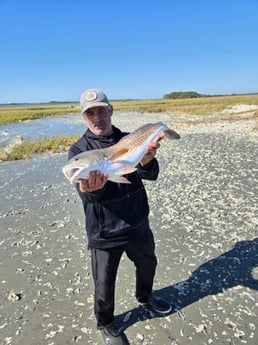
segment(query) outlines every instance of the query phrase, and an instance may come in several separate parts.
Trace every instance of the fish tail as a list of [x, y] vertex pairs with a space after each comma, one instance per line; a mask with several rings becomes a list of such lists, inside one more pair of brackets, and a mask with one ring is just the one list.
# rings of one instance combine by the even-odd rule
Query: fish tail
[[179, 139], [180, 137], [180, 135], [175, 131], [170, 128], [169, 128], [164, 131], [166, 135], [168, 138], [169, 139]]

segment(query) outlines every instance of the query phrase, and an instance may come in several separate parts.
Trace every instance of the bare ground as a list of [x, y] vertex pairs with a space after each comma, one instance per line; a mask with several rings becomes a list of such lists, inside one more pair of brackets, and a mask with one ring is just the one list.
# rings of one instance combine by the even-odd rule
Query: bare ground
[[[138, 307], [134, 295], [134, 269], [132, 263], [124, 256], [119, 269], [116, 294], [116, 324], [124, 330], [130, 344], [137, 345], [241, 344], [256, 345], [258, 336], [258, 194], [257, 133], [254, 129], [256, 122], [255, 117], [238, 121], [215, 121], [178, 127], [182, 139], [171, 142], [165, 139], [158, 153], [161, 169], [159, 180], [146, 183], [151, 209], [150, 220], [156, 241], [156, 250], [159, 261], [155, 282], [156, 293], [167, 298], [173, 306], [173, 312], [166, 317], [158, 317]], [[37, 157], [30, 161], [1, 163], [0, 256], [0, 345], [29, 345], [101, 344], [100, 336], [96, 330], [93, 312], [93, 290], [89, 254], [86, 247], [83, 213], [79, 199], [73, 188], [62, 175], [61, 168], [67, 159], [64, 155]], [[114, 123], [128, 131], [145, 122], [161, 120], [172, 123], [170, 114], [163, 115], [153, 114], [147, 117], [136, 114], [124, 116], [114, 114]], [[195, 121], [196, 117], [188, 117], [186, 121]]]

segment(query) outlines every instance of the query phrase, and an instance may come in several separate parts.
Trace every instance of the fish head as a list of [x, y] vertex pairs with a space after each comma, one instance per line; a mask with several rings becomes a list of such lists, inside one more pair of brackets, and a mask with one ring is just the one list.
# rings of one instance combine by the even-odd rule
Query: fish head
[[72, 183], [78, 182], [78, 180], [83, 179], [88, 179], [89, 175], [91, 171], [99, 170], [101, 166], [102, 161], [105, 160], [105, 156], [103, 152], [102, 151], [104, 150], [94, 150], [90, 151], [87, 151], [79, 154], [75, 156], [66, 163], [62, 170], [66, 178]]

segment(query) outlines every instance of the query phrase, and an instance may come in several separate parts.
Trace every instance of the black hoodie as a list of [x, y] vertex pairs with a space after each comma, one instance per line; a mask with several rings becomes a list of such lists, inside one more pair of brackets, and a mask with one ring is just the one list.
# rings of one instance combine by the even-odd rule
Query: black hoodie
[[[94, 192], [88, 192], [84, 193], [80, 191], [77, 183], [76, 187], [82, 201], [85, 215], [85, 221], [89, 247], [98, 248], [110, 248], [119, 246], [124, 244], [136, 237], [144, 234], [140, 233], [148, 228], [148, 221], [149, 207], [146, 192], [141, 179], [156, 180], [159, 172], [159, 166], [155, 157], [151, 162], [143, 167], [139, 164], [136, 172], [126, 175], [131, 184], [116, 183], [108, 181], [103, 188]], [[88, 129], [80, 139], [69, 148], [68, 159], [70, 159], [79, 153], [94, 149], [104, 148], [115, 144], [124, 136], [128, 134], [122, 132], [117, 128], [113, 126], [113, 134], [105, 137], [95, 135]]]

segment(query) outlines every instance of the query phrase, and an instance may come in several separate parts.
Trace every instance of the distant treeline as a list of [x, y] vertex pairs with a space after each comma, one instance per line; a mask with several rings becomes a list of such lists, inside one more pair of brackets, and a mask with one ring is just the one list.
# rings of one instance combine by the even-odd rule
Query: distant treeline
[[[201, 94], [197, 92], [193, 91], [179, 91], [175, 92], [171, 92], [163, 96], [164, 99], [175, 99], [192, 98], [207, 97], [222, 96], [226, 96], [224, 95], [209, 95]], [[232, 94], [229, 96], [235, 96], [239, 94], [237, 94]]]
[[164, 99], [175, 99], [188, 98], [192, 98], [205, 97], [208, 95], [199, 94], [198, 92], [192, 91], [181, 91], [177, 92], [171, 92], [163, 96]]

